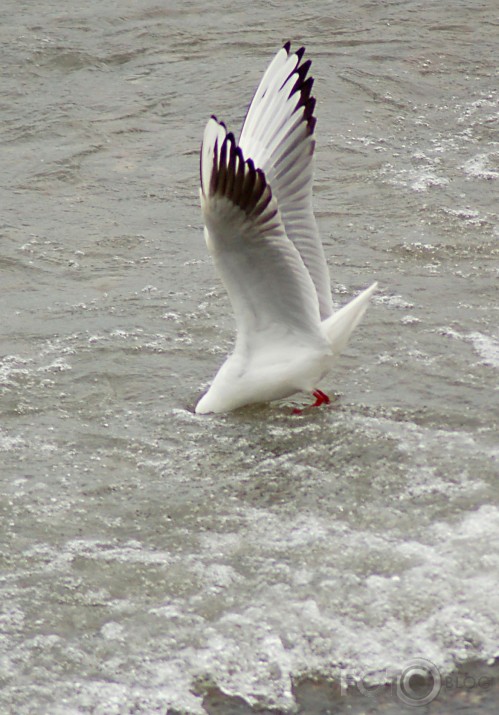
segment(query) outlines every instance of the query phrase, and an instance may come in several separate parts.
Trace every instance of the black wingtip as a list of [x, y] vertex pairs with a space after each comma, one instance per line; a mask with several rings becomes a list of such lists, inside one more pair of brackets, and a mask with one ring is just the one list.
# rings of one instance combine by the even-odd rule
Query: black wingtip
[[209, 117], [213, 120], [227, 132], [227, 128], [225, 122], [218, 119], [216, 115], [213, 114]]
[[[298, 60], [298, 64], [300, 62], [305, 52], [305, 47], [303, 46], [296, 50], [293, 54], [297, 56]], [[288, 57], [291, 53], [291, 43], [292, 42], [288, 41], [283, 45], [283, 49], [285, 49], [288, 55]]]
[[309, 59], [299, 66], [296, 71], [302, 82], [304, 81], [307, 75], [312, 63], [310, 59]]
[[311, 60], [306, 60], [302, 65], [298, 64], [296, 68], [290, 76], [294, 78], [294, 83], [289, 95], [289, 98], [298, 93], [299, 98], [295, 111], [302, 107], [304, 108], [304, 118], [307, 123], [308, 133], [312, 134], [315, 128], [316, 120], [313, 114], [316, 102], [315, 98], [311, 95], [314, 79], [312, 76], [307, 76], [311, 66]]
[[295, 53], [298, 58], [298, 61], [302, 61], [301, 60], [305, 52], [305, 47], [303, 46], [299, 48]]
[[314, 83], [314, 77], [307, 77], [301, 84], [299, 90], [301, 95], [300, 104], [305, 105], [308, 101], [311, 95], [312, 88]]
[[304, 105], [305, 109], [304, 116], [307, 121], [311, 119], [313, 115], [315, 109], [316, 101], [315, 97], [310, 97], [306, 102]]

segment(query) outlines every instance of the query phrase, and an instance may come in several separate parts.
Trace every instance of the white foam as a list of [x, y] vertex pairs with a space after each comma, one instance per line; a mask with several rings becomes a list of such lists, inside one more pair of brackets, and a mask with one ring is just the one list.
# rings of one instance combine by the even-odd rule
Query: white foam
[[410, 185], [413, 190], [417, 192], [424, 192], [433, 187], [441, 187], [449, 184], [449, 179], [445, 177], [439, 176], [434, 172], [430, 171], [420, 173], [410, 180]]
[[493, 180], [499, 178], [499, 152], [491, 152], [489, 153], [481, 153], [465, 162], [462, 168], [467, 175], [471, 178], [476, 178], [480, 179]]
[[444, 207], [443, 206], [442, 211], [448, 215], [452, 216], [462, 221], [468, 225], [476, 226], [483, 225], [487, 223], [487, 219], [480, 215], [479, 211], [467, 208], [451, 209]]
[[466, 337], [472, 344], [476, 352], [480, 355], [482, 364], [490, 366], [495, 368], [499, 368], [499, 340], [479, 332], [474, 332], [467, 335]]
[[469, 333], [462, 333], [449, 327], [444, 327], [439, 330], [441, 334], [470, 343], [481, 358], [480, 363], [495, 368], [499, 367], [499, 341], [497, 338], [481, 333], [477, 331]]
[[4, 433], [0, 427], [0, 451], [5, 451], [5, 452], [18, 450], [25, 447], [26, 443], [24, 439], [19, 435], [11, 435]]
[[436, 166], [438, 162], [434, 160], [431, 166], [419, 166], [416, 168], [410, 168], [398, 169], [388, 162], [380, 171], [381, 176], [387, 176], [390, 184], [409, 188], [417, 193], [426, 192], [432, 188], [439, 188], [449, 184], [449, 179], [441, 174], [437, 173]]
[[375, 295], [373, 299], [374, 302], [383, 304], [390, 308], [402, 309], [406, 310], [414, 308], [414, 304], [408, 301], [400, 295], [387, 295], [377, 296]]

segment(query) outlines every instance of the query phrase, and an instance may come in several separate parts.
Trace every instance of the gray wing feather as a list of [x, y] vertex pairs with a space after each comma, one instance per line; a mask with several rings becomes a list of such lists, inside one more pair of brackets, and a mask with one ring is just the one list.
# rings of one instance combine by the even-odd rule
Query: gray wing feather
[[283, 342], [289, 336], [296, 340], [296, 334], [321, 341], [319, 305], [314, 285], [297, 249], [287, 236], [278, 205], [263, 171], [256, 168], [252, 159], [245, 159], [232, 134], [226, 132], [225, 126], [212, 117], [206, 126], [201, 153], [201, 201], [206, 230], [205, 234], [208, 247], [217, 269], [228, 292], [236, 318], [238, 347], [246, 350], [257, 349], [259, 343]]
[[311, 95], [313, 77], [307, 77], [311, 61], [302, 62], [304, 48], [292, 54], [288, 42], [277, 54], [264, 75], [251, 103], [242, 129], [239, 145], [246, 156], [250, 156], [256, 166], [262, 169], [277, 201], [286, 233], [298, 250], [310, 274], [318, 296], [321, 319], [327, 319], [332, 314], [332, 304], [329, 274], [312, 206], [313, 158], [315, 143], [313, 135], [316, 121], [314, 116], [315, 100]]

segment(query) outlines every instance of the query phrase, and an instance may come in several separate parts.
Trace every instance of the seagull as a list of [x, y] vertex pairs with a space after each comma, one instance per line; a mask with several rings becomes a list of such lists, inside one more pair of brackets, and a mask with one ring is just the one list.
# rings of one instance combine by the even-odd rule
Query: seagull
[[247, 405], [283, 399], [302, 391], [311, 392], [316, 399], [312, 407], [331, 402], [318, 385], [331, 369], [363, 315], [377, 284], [373, 284], [339, 310], [333, 311], [329, 274], [312, 207], [312, 195], [315, 116], [315, 99], [311, 94], [314, 79], [309, 74], [311, 60], [303, 61], [305, 47], [293, 52], [288, 41], [278, 52], [265, 72], [249, 107], [238, 143], [222, 122], [212, 115], [205, 128], [200, 154], [200, 198], [205, 227], [204, 234], [208, 250], [228, 294], [235, 316], [237, 333], [234, 349], [219, 370], [210, 387], [196, 405], [195, 412], [199, 414], [228, 412]]

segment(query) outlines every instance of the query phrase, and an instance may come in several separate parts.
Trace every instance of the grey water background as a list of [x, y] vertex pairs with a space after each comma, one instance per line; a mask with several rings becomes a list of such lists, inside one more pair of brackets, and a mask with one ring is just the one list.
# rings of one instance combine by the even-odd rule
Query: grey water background
[[[0, 578], [0, 711], [56, 715], [203, 712], [203, 696], [212, 687], [255, 706], [294, 709], [294, 684], [302, 677], [383, 683], [415, 656], [430, 660], [443, 673], [475, 659], [490, 663], [499, 655], [498, 326], [498, 8], [496, 0], [287, 2], [65, 2], [4, 0], [0, 8], [1, 103], [0, 370], [1, 567]], [[315, 204], [337, 307], [376, 279], [381, 287], [342, 360], [322, 388], [337, 396], [331, 407], [292, 416], [292, 405], [309, 402], [308, 396], [219, 417], [197, 418], [191, 410], [234, 341], [229, 303], [207, 257], [198, 202], [198, 149], [206, 118], [213, 112], [237, 130], [260, 77], [276, 50], [286, 40], [306, 45], [316, 79], [317, 148]]]

